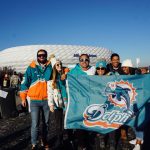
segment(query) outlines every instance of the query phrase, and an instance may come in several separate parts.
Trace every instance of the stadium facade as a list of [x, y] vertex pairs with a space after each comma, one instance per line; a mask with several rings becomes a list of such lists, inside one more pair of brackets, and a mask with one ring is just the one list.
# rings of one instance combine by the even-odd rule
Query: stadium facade
[[37, 52], [39, 49], [43, 49], [47, 50], [48, 54], [48, 55], [53, 54], [55, 54], [56, 57], [62, 61], [63, 65], [70, 68], [71, 67], [75, 65], [78, 61], [79, 54], [84, 53], [89, 54], [91, 62], [91, 65], [95, 65], [96, 61], [101, 58], [105, 58], [108, 62], [109, 61], [112, 51], [105, 48], [100, 47], [84, 46], [65, 45], [28, 45], [26, 46], [19, 46], [5, 49], [1, 51], [0, 52], [0, 58], [1, 56], [0, 63], [0, 67], [9, 67], [13, 68], [18, 72], [24, 72], [29, 64], [33, 61], [31, 60], [36, 60], [36, 56]]

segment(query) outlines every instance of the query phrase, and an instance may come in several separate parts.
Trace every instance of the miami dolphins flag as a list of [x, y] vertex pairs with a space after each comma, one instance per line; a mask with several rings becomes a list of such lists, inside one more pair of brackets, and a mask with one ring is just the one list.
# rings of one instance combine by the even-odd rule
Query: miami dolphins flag
[[70, 129], [82, 129], [99, 132], [100, 133], [107, 133], [114, 130], [118, 128], [124, 124], [129, 126], [140, 127], [144, 126], [150, 118], [150, 102], [149, 104], [150, 96], [150, 75], [133, 75], [127, 76], [123, 75], [117, 76], [92, 76], [84, 75], [76, 76], [68, 74], [68, 88], [67, 86], [68, 94], [68, 105], [65, 117], [65, 128]]

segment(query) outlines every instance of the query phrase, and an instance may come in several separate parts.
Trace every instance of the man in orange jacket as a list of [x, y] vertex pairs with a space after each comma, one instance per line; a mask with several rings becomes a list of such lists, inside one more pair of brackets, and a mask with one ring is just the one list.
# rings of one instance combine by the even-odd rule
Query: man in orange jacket
[[27, 104], [26, 100], [27, 96], [30, 97], [30, 101], [31, 117], [32, 121], [31, 130], [31, 137], [32, 149], [36, 149], [37, 147], [38, 132], [39, 128], [40, 114], [40, 110], [42, 110], [43, 115], [42, 122], [43, 120], [42, 137], [42, 143], [45, 147], [45, 149], [48, 148], [47, 140], [48, 126], [49, 116], [49, 112], [50, 112], [47, 100], [47, 82], [50, 78], [52, 71], [52, 67], [49, 61], [47, 61], [47, 51], [42, 49], [39, 49], [37, 53], [37, 61], [33, 61], [27, 69], [25, 73], [24, 78], [21, 84], [21, 87], [20, 96], [22, 100], [22, 104], [25, 108]]

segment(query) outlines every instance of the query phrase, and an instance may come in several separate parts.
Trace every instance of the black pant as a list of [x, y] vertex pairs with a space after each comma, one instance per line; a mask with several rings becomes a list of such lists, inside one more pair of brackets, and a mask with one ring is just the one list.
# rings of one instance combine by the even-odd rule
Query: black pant
[[53, 122], [55, 122], [56, 134], [55, 146], [53, 146], [57, 148], [60, 147], [63, 141], [63, 133], [64, 127], [63, 126], [64, 122], [63, 124], [63, 117], [64, 119], [63, 114], [63, 109], [56, 109], [54, 112], [54, 117], [55, 121]]

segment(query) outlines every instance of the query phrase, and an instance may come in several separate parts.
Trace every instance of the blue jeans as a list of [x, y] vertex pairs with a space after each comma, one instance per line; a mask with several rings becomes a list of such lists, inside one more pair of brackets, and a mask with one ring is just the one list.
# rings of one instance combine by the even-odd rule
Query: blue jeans
[[40, 116], [40, 112], [42, 112], [42, 137], [45, 141], [46, 140], [48, 132], [49, 121], [49, 117], [50, 111], [47, 100], [45, 100], [38, 102], [32, 101], [30, 102], [31, 114], [32, 125], [31, 126], [31, 143], [35, 145], [37, 144], [39, 130]]
[[135, 132], [136, 138], [136, 139], [141, 140], [145, 139], [144, 138], [143, 135], [144, 137], [144, 132], [142, 131], [137, 131], [136, 128], [133, 128]]

